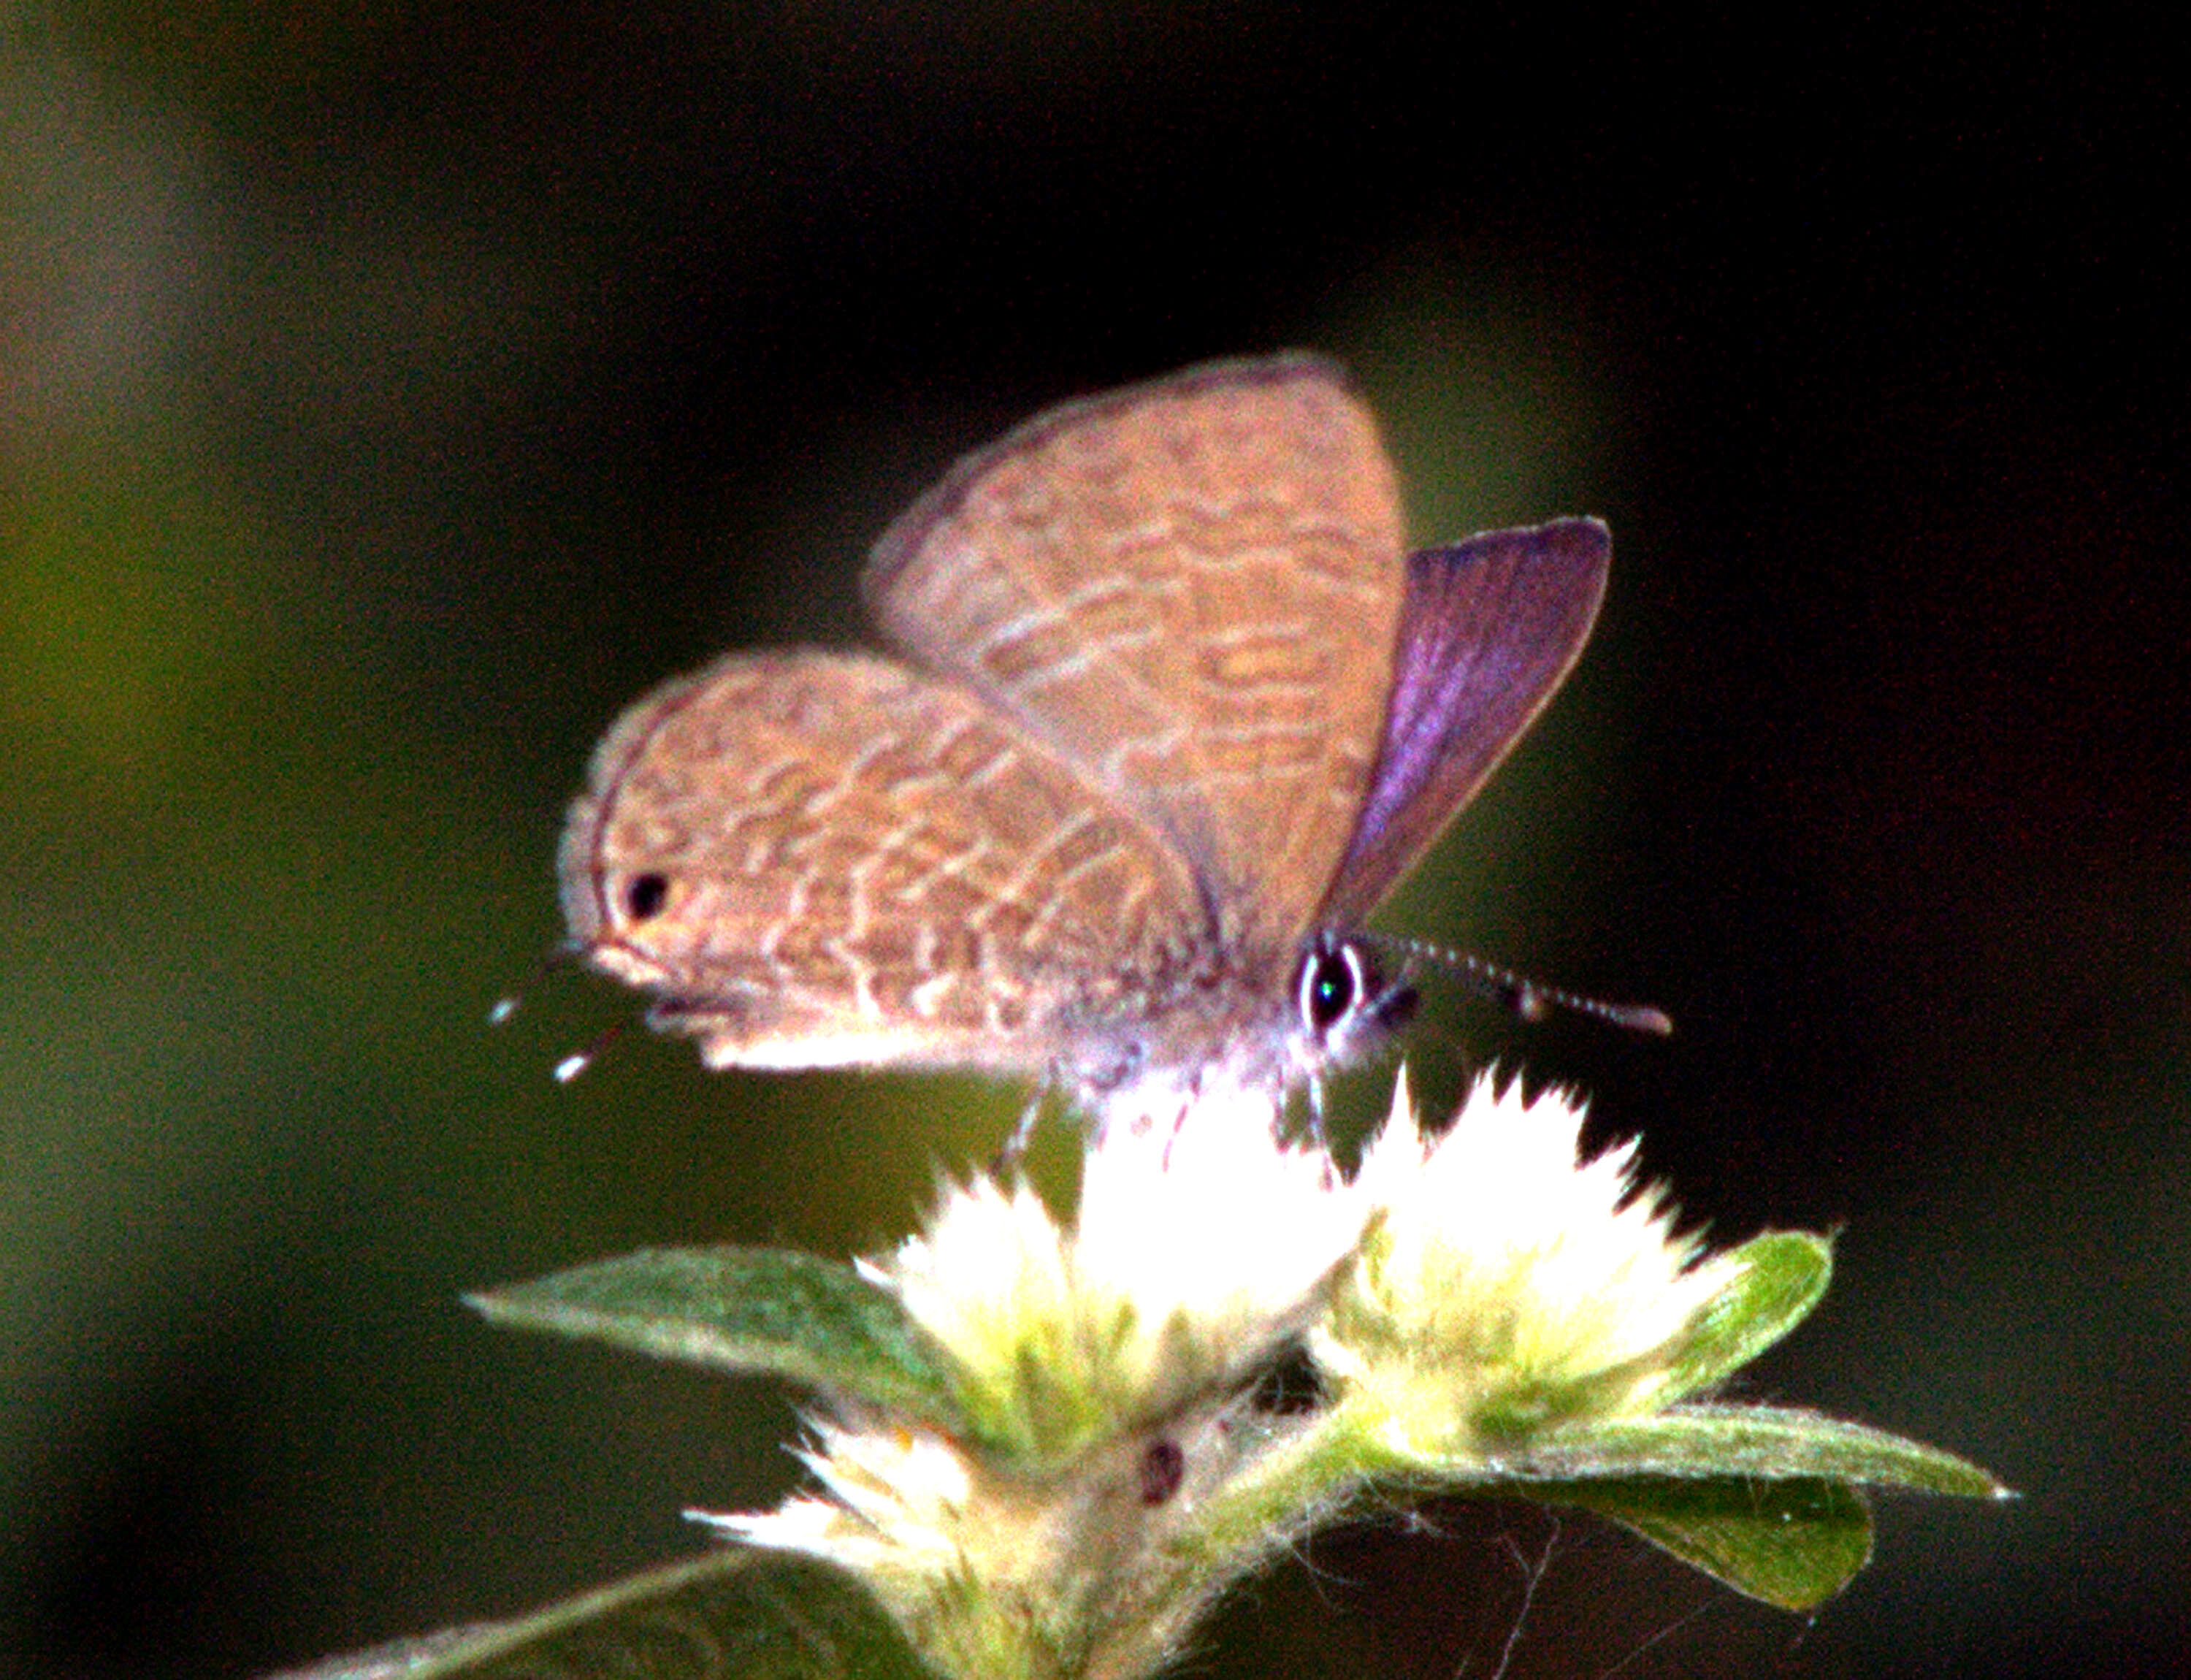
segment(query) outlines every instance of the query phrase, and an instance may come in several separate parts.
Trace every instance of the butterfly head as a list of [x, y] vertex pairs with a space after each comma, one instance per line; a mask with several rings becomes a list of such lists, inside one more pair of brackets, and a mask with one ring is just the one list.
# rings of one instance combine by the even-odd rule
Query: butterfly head
[[1329, 1068], [1349, 1065], [1373, 1053], [1413, 1017], [1419, 994], [1407, 980], [1390, 978], [1373, 944], [1363, 937], [1323, 933], [1312, 937], [1300, 955], [1293, 995], [1295, 1020], [1291, 1024], [1296, 1064], [1303, 1076], [1312, 1078]]
[[1222, 964], [1168, 990], [1159, 1003], [1138, 999], [1122, 1022], [1090, 1023], [1074, 1034], [1060, 1072], [1098, 1132], [1124, 1121], [1140, 1130], [1175, 1126], [1187, 1114], [1248, 1099], [1262, 1106], [1273, 1124], [1290, 1096], [1306, 1089], [1314, 1100], [1324, 1076], [1374, 1056], [1413, 1016], [1419, 998], [1412, 982], [1390, 974], [1375, 942], [1364, 936], [1318, 931], [1279, 966], [1251, 960]]

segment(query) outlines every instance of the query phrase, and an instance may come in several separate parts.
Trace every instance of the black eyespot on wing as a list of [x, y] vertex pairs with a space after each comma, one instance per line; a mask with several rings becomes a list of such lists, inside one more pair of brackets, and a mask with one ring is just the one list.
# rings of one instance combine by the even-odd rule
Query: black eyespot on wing
[[659, 913], [666, 903], [669, 890], [669, 883], [666, 876], [656, 872], [646, 872], [633, 877], [625, 887], [624, 900], [627, 914], [633, 921], [646, 921]]

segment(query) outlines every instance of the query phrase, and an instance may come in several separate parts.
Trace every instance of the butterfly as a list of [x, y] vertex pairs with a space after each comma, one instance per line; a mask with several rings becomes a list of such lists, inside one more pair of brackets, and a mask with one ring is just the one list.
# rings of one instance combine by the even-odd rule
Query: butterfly
[[651, 1022], [694, 1037], [710, 1067], [968, 1068], [1061, 1088], [1096, 1120], [1175, 1112], [1215, 1088], [1284, 1097], [1382, 1042], [1414, 1008], [1413, 987], [1389, 975], [1362, 922], [1486, 779], [1556, 690], [1586, 641], [1605, 588], [1610, 538], [1596, 520], [1565, 519], [1408, 553], [1395, 476], [1370, 414], [1332, 362], [1292, 355], [1212, 364], [1049, 410], [959, 462], [882, 536], [864, 572], [863, 595], [887, 650], [737, 652], [642, 698], [606, 734], [561, 845], [561, 898], [573, 947], [595, 967], [652, 994]]

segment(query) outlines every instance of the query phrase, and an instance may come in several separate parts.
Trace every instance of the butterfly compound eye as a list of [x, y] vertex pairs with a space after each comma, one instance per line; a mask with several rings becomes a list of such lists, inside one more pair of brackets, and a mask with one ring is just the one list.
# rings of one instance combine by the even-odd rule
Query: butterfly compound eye
[[1320, 1038], [1327, 1034], [1357, 1007], [1362, 994], [1362, 977], [1357, 959], [1351, 948], [1343, 946], [1313, 949], [1304, 961], [1300, 985], [1299, 1006], [1303, 1022]]

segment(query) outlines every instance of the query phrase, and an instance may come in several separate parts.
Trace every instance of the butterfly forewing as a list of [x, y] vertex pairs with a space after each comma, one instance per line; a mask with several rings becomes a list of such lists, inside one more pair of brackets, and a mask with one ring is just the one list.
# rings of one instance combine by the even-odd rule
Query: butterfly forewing
[[1398, 496], [1372, 420], [1329, 363], [1291, 357], [1213, 367], [1051, 412], [961, 464], [881, 540], [866, 579], [870, 604], [891, 641], [926, 664], [959, 675], [1056, 748], [1121, 804], [1146, 813], [1174, 838], [1206, 887], [1224, 945], [1289, 945], [1309, 924], [1354, 826], [1382, 722], [1403, 577]]
[[1376, 906], [1488, 777], [1557, 688], [1585, 642], [1603, 595], [1611, 544], [1604, 526], [1593, 519], [1568, 519], [1538, 527], [1490, 532], [1410, 555], [1388, 705], [1374, 772], [1353, 834], [1321, 913], [1326, 925], [1352, 927]]
[[597, 965], [657, 993], [659, 1020], [697, 1036], [710, 1064], [788, 1067], [891, 1062], [1039, 1072], [1080, 1021], [1115, 1016], [1138, 982], [1200, 932], [1198, 889], [1181, 859], [1140, 817], [1106, 799], [1069, 766], [967, 691], [876, 658], [797, 652], [734, 657], [635, 706], [605, 742], [566, 833], [562, 865], [566, 918]]

